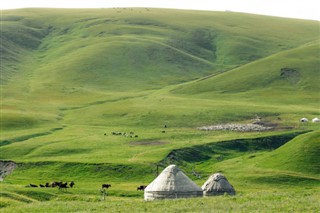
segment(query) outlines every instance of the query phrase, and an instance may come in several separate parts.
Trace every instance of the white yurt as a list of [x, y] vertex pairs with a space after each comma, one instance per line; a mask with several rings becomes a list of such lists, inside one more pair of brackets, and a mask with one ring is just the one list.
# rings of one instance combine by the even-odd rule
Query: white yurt
[[307, 122], [310, 121], [306, 118], [302, 118], [301, 117], [300, 122]]
[[197, 185], [189, 178], [175, 165], [170, 165], [161, 172], [156, 179], [155, 179], [145, 188], [144, 193], [144, 199], [146, 200], [167, 199], [184, 198], [204, 196], [203, 195], [202, 189]]
[[312, 121], [314, 123], [320, 122], [320, 119], [316, 117], [317, 118], [313, 118]]
[[218, 195], [222, 195], [226, 193], [230, 195], [235, 195], [236, 193], [233, 187], [228, 181], [226, 177], [221, 173], [216, 173], [212, 175], [211, 175], [208, 180], [204, 183], [202, 187], [204, 197], [205, 196], [211, 196]]

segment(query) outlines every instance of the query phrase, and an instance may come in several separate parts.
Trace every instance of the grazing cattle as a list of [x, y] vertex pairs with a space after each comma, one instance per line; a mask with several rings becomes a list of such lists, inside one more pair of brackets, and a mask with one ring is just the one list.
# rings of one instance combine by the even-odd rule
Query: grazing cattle
[[74, 184], [75, 185], [74, 181], [71, 181], [69, 185], [71, 189], [72, 187], [73, 189]]
[[109, 184], [102, 184], [102, 188], [105, 188], [107, 189], [112, 186]]
[[66, 182], [67, 183], [63, 183], [59, 184], [59, 190], [61, 191], [65, 189], [65, 191], [66, 191], [68, 187], [68, 183]]
[[41, 187], [45, 187], [45, 185], [41, 184], [38, 185]]
[[143, 185], [139, 185], [141, 186], [137, 187], [137, 191], [140, 191], [138, 190], [143, 191], [144, 191], [147, 186]]
[[112, 135], [122, 135], [122, 133], [120, 132], [112, 132]]
[[50, 187], [50, 183], [48, 181], [45, 185], [45, 187]]
[[38, 185], [33, 184], [29, 184], [30, 187], [38, 187]]
[[52, 188], [53, 187], [60, 186], [61, 183], [62, 185], [62, 182], [55, 182], [57, 181], [51, 183]]

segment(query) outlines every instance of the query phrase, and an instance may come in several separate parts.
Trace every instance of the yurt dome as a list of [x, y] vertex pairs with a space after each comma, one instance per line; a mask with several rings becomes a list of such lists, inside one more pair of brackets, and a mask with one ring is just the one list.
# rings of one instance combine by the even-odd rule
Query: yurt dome
[[314, 123], [320, 122], [320, 119], [316, 117], [317, 118], [313, 118], [312, 121]]
[[158, 177], [151, 182], [146, 188], [144, 192], [144, 200], [166, 199], [185, 198], [203, 196], [202, 189], [197, 185], [189, 178], [175, 165], [170, 165], [161, 172]]
[[306, 118], [302, 118], [301, 117], [300, 122], [307, 122], [310, 121]]
[[235, 195], [236, 193], [233, 187], [228, 181], [226, 177], [221, 173], [216, 173], [212, 175], [211, 175], [208, 180], [204, 183], [202, 187], [204, 197], [205, 196], [211, 196], [218, 195], [222, 195], [226, 193], [230, 195]]

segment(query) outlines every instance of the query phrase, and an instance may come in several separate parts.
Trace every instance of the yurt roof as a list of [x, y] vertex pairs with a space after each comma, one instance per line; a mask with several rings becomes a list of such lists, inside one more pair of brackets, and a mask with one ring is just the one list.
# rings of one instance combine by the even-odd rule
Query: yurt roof
[[212, 175], [211, 175], [207, 181], [205, 182], [201, 188], [203, 189], [205, 197], [207, 195], [217, 195], [225, 193], [225, 192], [231, 195], [235, 195], [235, 191], [233, 187], [228, 181], [226, 177], [221, 173], [216, 173]]
[[145, 190], [145, 192], [151, 191], [158, 192], [170, 191], [179, 192], [187, 192], [202, 191], [202, 189], [197, 185], [188, 177], [175, 165], [170, 165], [161, 172], [157, 178], [153, 180], [154, 181], [150, 183]]
[[312, 119], [312, 122], [320, 122], [320, 119], [316, 117]]

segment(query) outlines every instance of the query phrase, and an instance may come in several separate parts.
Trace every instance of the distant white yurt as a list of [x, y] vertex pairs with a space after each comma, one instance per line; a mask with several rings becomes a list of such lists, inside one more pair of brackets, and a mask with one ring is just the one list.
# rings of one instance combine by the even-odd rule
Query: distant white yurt
[[158, 177], [151, 182], [144, 190], [144, 199], [146, 200], [167, 199], [184, 198], [204, 196], [203, 195], [202, 189], [197, 185], [189, 178], [175, 165], [170, 165], [161, 172]]
[[308, 122], [308, 119], [306, 118], [302, 118], [301, 117], [300, 122]]
[[313, 118], [312, 121], [314, 123], [320, 122], [320, 119], [316, 117], [317, 118]]
[[208, 180], [204, 183], [202, 187], [204, 197], [205, 196], [211, 196], [218, 195], [222, 195], [226, 193], [230, 195], [235, 195], [236, 193], [233, 187], [228, 181], [227, 179], [223, 174], [219, 173], [214, 173], [216, 174], [211, 175]]

